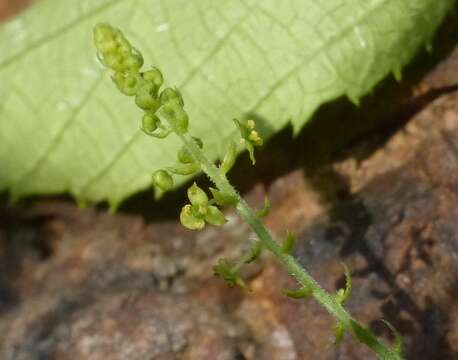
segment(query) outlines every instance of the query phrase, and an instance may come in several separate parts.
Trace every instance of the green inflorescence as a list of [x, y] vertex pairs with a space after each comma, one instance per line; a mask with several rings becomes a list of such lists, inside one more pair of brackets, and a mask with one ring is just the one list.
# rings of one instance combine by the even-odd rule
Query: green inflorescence
[[[331, 294], [324, 290], [294, 258], [291, 254], [295, 243], [295, 236], [288, 231], [285, 241], [281, 243], [275, 241], [260, 219], [269, 213], [270, 203], [266, 197], [263, 209], [256, 211], [250, 208], [228, 181], [226, 175], [234, 164], [238, 148], [235, 142], [229, 142], [226, 155], [218, 166], [209, 161], [202, 150], [203, 142], [189, 134], [189, 119], [182, 96], [178, 90], [170, 87], [162, 89], [163, 81], [162, 73], [155, 67], [142, 72], [143, 55], [129, 43], [121, 31], [107, 24], [97, 24], [94, 30], [94, 39], [98, 57], [103, 65], [112, 70], [112, 80], [122, 94], [135, 97], [135, 103], [143, 112], [141, 127], [145, 134], [161, 139], [173, 134], [179, 137], [184, 144], [177, 154], [177, 164], [163, 169], [156, 170], [152, 175], [152, 183], [159, 194], [172, 189], [175, 175], [192, 175], [202, 170], [215, 185], [209, 189], [211, 197], [195, 183], [188, 190], [189, 204], [184, 205], [180, 214], [180, 222], [187, 228], [193, 230], [201, 230], [208, 224], [223, 226], [227, 221], [219, 208], [223, 206], [234, 206], [240, 215], [251, 227], [258, 238], [252, 245], [248, 253], [238, 261], [222, 258], [214, 267], [214, 273], [232, 286], [248, 287], [240, 274], [241, 267], [258, 259], [264, 250], [270, 251], [290, 275], [299, 283], [298, 290], [282, 290], [283, 294], [293, 299], [306, 299], [312, 297], [337, 319], [335, 344], [341, 340], [345, 332], [350, 332], [361, 342], [373, 350], [380, 359], [391, 360], [401, 360], [401, 338], [391, 325], [386, 323], [396, 336], [396, 344], [392, 347], [385, 345], [368, 329], [354, 320], [343, 306], [350, 295], [352, 286], [350, 272], [345, 265], [346, 286], [335, 294]], [[263, 140], [256, 129], [256, 122], [250, 119], [241, 121], [233, 119], [240, 134], [240, 142], [249, 153], [251, 161], [255, 163], [254, 148], [263, 145]]]

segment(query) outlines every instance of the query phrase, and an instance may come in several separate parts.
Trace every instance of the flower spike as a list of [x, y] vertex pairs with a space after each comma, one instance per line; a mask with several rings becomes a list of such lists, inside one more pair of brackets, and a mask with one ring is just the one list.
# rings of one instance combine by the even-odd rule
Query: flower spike
[[[210, 188], [212, 198], [194, 183], [188, 190], [189, 203], [182, 207], [179, 220], [187, 228], [193, 230], [203, 230], [206, 224], [223, 225], [227, 221], [218, 206], [233, 205], [241, 217], [247, 222], [258, 238], [251, 246], [250, 250], [235, 263], [225, 259], [220, 259], [214, 268], [214, 273], [223, 279], [231, 286], [248, 287], [240, 275], [242, 267], [258, 258], [264, 250], [270, 251], [279, 261], [281, 265], [300, 285], [299, 290], [283, 290], [284, 294], [292, 298], [303, 299], [311, 296], [336, 318], [336, 343], [340, 341], [346, 331], [352, 333], [356, 338], [374, 351], [379, 358], [386, 360], [402, 360], [400, 335], [387, 323], [385, 324], [394, 332], [396, 340], [392, 348], [387, 346], [368, 329], [356, 321], [343, 306], [350, 294], [352, 285], [349, 270], [345, 267], [346, 286], [335, 294], [329, 293], [318, 284], [307, 271], [291, 254], [295, 241], [293, 234], [289, 232], [283, 244], [277, 243], [263, 223], [261, 218], [269, 213], [270, 203], [266, 197], [264, 204], [264, 208], [258, 211], [251, 208], [241, 197], [225, 176], [234, 164], [237, 152], [237, 144], [229, 141], [226, 154], [218, 168], [206, 155], [202, 148], [203, 142], [189, 134], [189, 117], [184, 108], [184, 102], [180, 90], [170, 87], [161, 89], [164, 79], [159, 69], [152, 68], [142, 71], [143, 55], [131, 45], [119, 29], [107, 24], [97, 24], [94, 29], [94, 40], [99, 61], [111, 71], [112, 80], [119, 91], [125, 95], [133, 98], [137, 107], [143, 111], [141, 130], [149, 136], [161, 139], [173, 133], [183, 142], [183, 148], [176, 153], [178, 162], [175, 166], [155, 171], [152, 175], [156, 198], [174, 186], [173, 174], [190, 175], [202, 170], [214, 184], [215, 188]], [[262, 145], [263, 140], [257, 130], [254, 120], [234, 121], [241, 135], [241, 142], [248, 152], [252, 163], [255, 164], [254, 149]], [[350, 92], [350, 97], [356, 104], [357, 98]], [[114, 208], [120, 203], [112, 202]], [[394, 74], [399, 77], [401, 72]]]

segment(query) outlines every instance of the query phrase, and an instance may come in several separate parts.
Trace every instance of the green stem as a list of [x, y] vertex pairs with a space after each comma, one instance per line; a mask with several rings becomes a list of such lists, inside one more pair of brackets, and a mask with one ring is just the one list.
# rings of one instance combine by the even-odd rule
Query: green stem
[[214, 183], [220, 191], [238, 199], [236, 208], [242, 218], [249, 224], [260, 240], [265, 248], [272, 252], [289, 274], [295, 278], [300, 285], [311, 289], [313, 297], [332, 315], [347, 329], [351, 331], [359, 341], [365, 344], [375, 352], [380, 359], [387, 360], [400, 360], [402, 359], [399, 353], [383, 344], [371, 331], [358, 323], [344, 308], [340, 303], [336, 301], [335, 297], [320, 286], [300, 264], [290, 255], [284, 252], [280, 244], [274, 240], [255, 212], [238, 193], [218, 168], [211, 162], [207, 159], [202, 150], [198, 147], [193, 138], [188, 135], [178, 134], [189, 152], [200, 164], [203, 171]]

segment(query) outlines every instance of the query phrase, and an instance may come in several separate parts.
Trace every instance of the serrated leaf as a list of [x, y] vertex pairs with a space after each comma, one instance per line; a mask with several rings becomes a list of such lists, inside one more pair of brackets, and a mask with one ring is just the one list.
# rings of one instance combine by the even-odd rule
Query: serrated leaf
[[20, 16], [2, 25], [0, 31], [0, 190], [9, 189], [14, 197], [35, 194], [69, 192], [80, 200], [96, 202], [106, 199], [115, 205], [131, 194], [150, 185], [151, 171], [172, 164], [180, 144], [171, 136], [159, 144], [139, 131], [141, 114], [130, 101], [115, 90], [106, 73], [97, 63], [91, 34], [94, 23], [104, 21], [121, 28], [134, 45], [142, 50], [146, 63], [160, 67], [170, 86], [176, 86], [182, 92], [191, 121], [192, 134], [204, 139], [206, 152], [213, 158], [223, 155], [229, 138], [237, 136], [230, 119], [256, 115], [263, 136], [268, 136], [291, 122], [297, 132], [320, 104], [345, 94], [355, 102], [385, 76], [393, 72], [398, 74], [419, 48], [430, 42], [435, 30], [455, 0], [292, 0], [280, 2], [272, 0], [255, 1], [173, 0], [41, 0]]

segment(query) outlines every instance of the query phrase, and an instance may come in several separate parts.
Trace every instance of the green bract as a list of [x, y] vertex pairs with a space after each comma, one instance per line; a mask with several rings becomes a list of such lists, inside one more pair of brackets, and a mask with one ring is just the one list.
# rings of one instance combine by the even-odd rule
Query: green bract
[[218, 263], [214, 266], [213, 270], [215, 275], [221, 277], [225, 281], [226, 281], [228, 285], [232, 287], [234, 286], [238, 286], [242, 288], [247, 288], [246, 284], [238, 272], [237, 266], [229, 260], [224, 258], [219, 259]]

